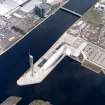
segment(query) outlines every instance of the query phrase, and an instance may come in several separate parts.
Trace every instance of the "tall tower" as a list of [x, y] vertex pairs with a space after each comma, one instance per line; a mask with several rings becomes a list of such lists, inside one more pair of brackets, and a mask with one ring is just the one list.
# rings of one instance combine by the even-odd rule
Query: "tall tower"
[[51, 11], [51, 7], [47, 2], [47, 0], [42, 0], [42, 3], [39, 5], [35, 6], [35, 14], [40, 17], [43, 18], [47, 17], [48, 16], [48, 12]]
[[29, 62], [31, 71], [32, 73], [32, 77], [34, 75], [33, 66], [34, 66], [33, 57], [29, 52]]
[[47, 3], [47, 0], [42, 0], [42, 3]]

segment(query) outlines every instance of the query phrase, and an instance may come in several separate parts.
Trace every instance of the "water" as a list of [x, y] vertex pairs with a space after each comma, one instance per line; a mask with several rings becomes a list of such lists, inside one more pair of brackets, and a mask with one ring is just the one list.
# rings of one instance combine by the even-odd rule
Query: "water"
[[[105, 93], [103, 83], [105, 80], [103, 76], [101, 74], [100, 76], [90, 71], [88, 71], [84, 68], [83, 68], [76, 62], [67, 58], [64, 59], [55, 69], [45, 80], [44, 82], [40, 84], [22, 87], [20, 87], [16, 85], [16, 81], [24, 72], [29, 67], [28, 60], [28, 56], [29, 48], [34, 58], [34, 62], [38, 60], [51, 46], [60, 36], [64, 31], [78, 19], [78, 17], [60, 10], [53, 16], [52, 16], [46, 21], [44, 23], [34, 30], [26, 37], [23, 40], [10, 50], [0, 57], [0, 102], [1, 102], [10, 96], [18, 96], [23, 97], [23, 100], [18, 104], [21, 105], [26, 105], [31, 101], [34, 99], [40, 99], [49, 100], [54, 105], [78, 105], [76, 104], [83, 105], [99, 105], [99, 103], [94, 103], [97, 98], [97, 101], [105, 103], [103, 99], [105, 98], [99, 99], [98, 94], [101, 98], [102, 95], [104, 97]], [[65, 6], [68, 8], [71, 8], [78, 12], [83, 14], [95, 1], [96, 0], [71, 0], [71, 2]], [[101, 85], [103, 87], [98, 87]], [[94, 94], [93, 96], [91, 95]]]
[[94, 4], [95, 3], [93, 2], [97, 0], [70, 0], [72, 1], [70, 2], [63, 7], [65, 7], [69, 9], [73, 10], [81, 14], [85, 14], [83, 13], [92, 5], [90, 4]]

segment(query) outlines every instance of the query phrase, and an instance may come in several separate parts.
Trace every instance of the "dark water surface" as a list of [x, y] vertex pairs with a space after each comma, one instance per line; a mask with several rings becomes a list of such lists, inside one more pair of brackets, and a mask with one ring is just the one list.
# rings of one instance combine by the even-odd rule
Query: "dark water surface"
[[[44, 82], [40, 84], [22, 87], [20, 87], [16, 85], [16, 81], [24, 72], [29, 67], [28, 60], [28, 53], [29, 49], [34, 57], [35, 61], [45, 53], [51, 46], [61, 35], [64, 31], [78, 19], [79, 18], [71, 14], [69, 14], [63, 11], [59, 10], [56, 14], [52, 16], [28, 35], [19, 43], [14, 47], [8, 51], [3, 55], [0, 58], [0, 102], [1, 102], [10, 96], [19, 96], [23, 98], [19, 105], [26, 105], [31, 101], [34, 99], [42, 99], [50, 101], [54, 105], [101, 105], [105, 105], [105, 84], [104, 86], [105, 81], [105, 77], [102, 75], [98, 75], [80, 66], [80, 64], [69, 58], [65, 58], [55, 69], [44, 81]], [[82, 14], [93, 4], [95, 3], [95, 0], [71, 0], [71, 2], [64, 7], [74, 10]]]

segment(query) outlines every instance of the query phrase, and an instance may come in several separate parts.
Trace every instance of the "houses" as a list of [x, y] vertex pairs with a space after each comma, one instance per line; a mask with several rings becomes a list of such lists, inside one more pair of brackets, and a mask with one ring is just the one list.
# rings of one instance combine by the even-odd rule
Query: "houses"
[[102, 1], [97, 2], [94, 7], [95, 7], [95, 9], [99, 12], [105, 12], [105, 0], [100, 0]]

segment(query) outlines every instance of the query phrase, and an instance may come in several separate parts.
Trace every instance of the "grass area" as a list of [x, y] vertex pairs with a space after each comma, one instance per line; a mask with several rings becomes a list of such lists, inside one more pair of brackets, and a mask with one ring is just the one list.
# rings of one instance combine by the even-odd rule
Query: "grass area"
[[96, 12], [96, 11], [93, 6], [92, 8], [90, 8], [82, 18], [84, 21], [90, 22], [94, 24], [94, 25], [101, 24], [102, 23], [101, 18], [101, 16], [97, 13]]

